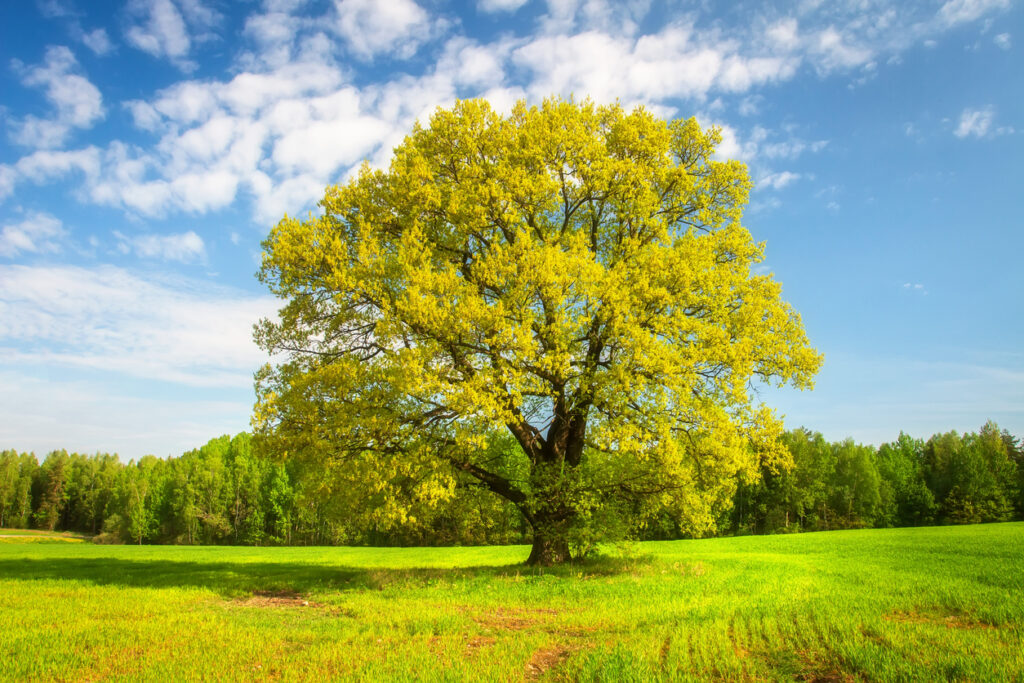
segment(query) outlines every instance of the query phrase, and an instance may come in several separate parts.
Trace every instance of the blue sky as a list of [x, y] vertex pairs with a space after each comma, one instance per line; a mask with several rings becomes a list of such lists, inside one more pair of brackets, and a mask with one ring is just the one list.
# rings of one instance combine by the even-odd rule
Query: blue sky
[[221, 0], [3, 2], [0, 23], [0, 447], [118, 452], [125, 457], [178, 454], [217, 435], [248, 429], [254, 370], [265, 358], [250, 340], [251, 324], [277, 306], [255, 279], [261, 240], [281, 215], [311, 211], [326, 185], [343, 180], [364, 159], [381, 166], [414, 122], [459, 97], [488, 97], [497, 108], [558, 94], [648, 106], [665, 117], [690, 116], [723, 129], [720, 156], [745, 160], [757, 185], [743, 222], [767, 247], [766, 267], [776, 275], [826, 361], [813, 392], [765, 391], [762, 398], [786, 414], [786, 423], [877, 444], [899, 435], [976, 429], [989, 417], [1018, 435], [1024, 434], [1024, 201], [1024, 68], [1024, 11], [1010, 0], [714, 2], [571, 0], [386, 0], [228, 2]]

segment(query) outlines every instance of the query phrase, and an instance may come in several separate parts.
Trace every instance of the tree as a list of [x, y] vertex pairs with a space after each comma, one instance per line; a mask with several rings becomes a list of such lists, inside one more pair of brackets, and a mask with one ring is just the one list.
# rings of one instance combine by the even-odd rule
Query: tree
[[1024, 448], [1019, 440], [1007, 431], [1003, 430], [1001, 435], [1008, 457], [1016, 469], [1016, 480], [1012, 496], [1014, 500], [1018, 517], [1024, 517]]
[[18, 453], [13, 450], [5, 450], [0, 453], [0, 528], [10, 525], [10, 517], [9, 510], [13, 508], [18, 487], [20, 470], [20, 461]]
[[856, 444], [849, 438], [833, 446], [835, 468], [831, 488], [832, 507], [840, 516], [839, 523], [846, 528], [860, 528], [873, 526], [881, 512], [882, 502], [880, 491], [881, 480], [874, 459], [875, 452], [872, 447]]
[[[752, 273], [764, 250], [739, 223], [751, 184], [744, 164], [713, 158], [720, 134], [691, 120], [662, 121], [645, 110], [553, 99], [536, 108], [519, 103], [504, 117], [478, 99], [436, 112], [427, 127], [417, 126], [397, 149], [387, 171], [364, 167], [350, 183], [326, 189], [322, 215], [299, 221], [286, 216], [265, 240], [260, 279], [285, 302], [277, 319], [260, 321], [255, 336], [262, 348], [284, 358], [259, 373], [254, 423], [263, 448], [287, 457], [311, 458], [345, 472], [354, 494], [373, 499], [377, 519], [405, 523], [412, 505], [450, 500], [459, 472], [514, 504], [533, 530], [532, 564], [568, 560], [570, 536], [579, 525], [603, 519], [608, 509], [627, 510], [639, 521], [670, 508], [690, 534], [709, 533], [719, 508], [729, 503], [737, 473], [786, 456], [777, 439], [782, 427], [770, 409], [752, 400], [750, 388], [757, 380], [806, 387], [822, 361], [772, 276]], [[517, 443], [496, 459], [488, 441], [504, 431]]]
[[936, 508], [935, 500], [925, 481], [924, 470], [924, 442], [901, 432], [896, 442], [883, 444], [879, 449], [876, 457], [879, 474], [881, 478], [880, 492], [883, 503], [883, 510], [880, 521], [886, 526], [918, 526], [931, 522]]
[[971, 433], [959, 435], [955, 431], [934, 436], [925, 444], [925, 457], [928, 467], [929, 486], [940, 506], [944, 521], [951, 523], [971, 523], [1009, 521], [1013, 514], [1013, 481], [1016, 477], [1016, 468], [1008, 452], [1007, 445], [995, 423], [989, 422], [976, 434]]
[[34, 516], [37, 526], [41, 529], [52, 531], [56, 529], [67, 504], [67, 490], [69, 482], [69, 468], [70, 459], [66, 451], [62, 450], [49, 453], [37, 471], [38, 505]]

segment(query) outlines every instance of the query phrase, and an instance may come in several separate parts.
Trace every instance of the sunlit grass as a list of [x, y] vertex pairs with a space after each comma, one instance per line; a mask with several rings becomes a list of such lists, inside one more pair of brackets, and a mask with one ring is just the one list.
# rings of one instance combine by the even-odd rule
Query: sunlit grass
[[82, 543], [88, 538], [81, 534], [70, 532], [52, 532], [23, 529], [14, 529], [0, 528], [0, 544], [7, 543]]
[[628, 554], [546, 571], [518, 566], [529, 552], [525, 547], [419, 549], [179, 547], [6, 543], [0, 547], [0, 678], [83, 679], [114, 677], [155, 680], [284, 678], [390, 680], [649, 680], [653, 679], [846, 680], [1010, 680], [1024, 677], [1024, 523], [960, 527], [861, 531], [639, 544]]

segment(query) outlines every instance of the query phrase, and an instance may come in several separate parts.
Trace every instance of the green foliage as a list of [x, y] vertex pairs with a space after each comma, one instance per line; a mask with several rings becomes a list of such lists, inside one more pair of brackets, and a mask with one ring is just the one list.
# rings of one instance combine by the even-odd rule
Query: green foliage
[[[532, 537], [529, 524], [517, 506], [496, 496], [472, 476], [456, 473], [451, 498], [410, 505], [404, 525], [382, 524], [368, 507], [380, 504], [379, 496], [336, 495], [350, 485], [349, 475], [338, 467], [324, 472], [314, 460], [269, 460], [253, 450], [251, 435], [221, 436], [177, 458], [163, 460], [150, 456], [125, 464], [114, 455], [51, 452], [40, 465], [33, 454], [0, 451], [0, 520], [5, 528], [38, 527], [101, 536], [102, 542], [139, 543], [275, 545], [355, 545], [402, 546], [518, 544]], [[713, 511], [723, 533], [760, 534], [870, 527], [889, 527], [971, 523], [1020, 518], [1021, 485], [1020, 452], [1017, 440], [990, 422], [973, 434], [937, 434], [926, 442], [904, 435], [876, 450], [847, 440], [830, 444], [820, 435], [800, 428], [781, 435], [788, 454], [785, 464], [762, 462], [758, 472], [738, 478], [734, 495]], [[577, 488], [572, 504], [578, 512], [564, 532], [573, 555], [583, 557], [602, 542], [686, 538], [694, 535], [675, 505], [608, 492], [603, 497]], [[488, 440], [489, 449], [478, 457], [502, 477], [529, 485], [528, 461], [514, 437], [499, 434]], [[604, 467], [599, 454], [587, 460], [587, 467]], [[583, 471], [583, 479], [593, 481], [604, 475]]]
[[953, 432], [932, 437], [925, 446], [925, 458], [929, 466], [929, 486], [941, 503], [940, 515], [943, 521], [951, 523], [972, 523], [1009, 520], [1013, 515], [1015, 487], [1014, 482], [1017, 478], [1017, 466], [1010, 458], [1006, 444], [995, 423], [989, 422], [976, 434], [959, 435]]
[[925, 475], [924, 442], [901, 433], [896, 442], [882, 445], [877, 452], [877, 465], [881, 481], [880, 492], [883, 510], [879, 520], [879, 526], [917, 526], [931, 523], [937, 510], [934, 493], [928, 488]]
[[[694, 534], [712, 533], [718, 510], [730, 500], [736, 475], [785, 456], [777, 440], [782, 424], [749, 390], [753, 380], [807, 387], [822, 359], [808, 344], [799, 316], [781, 298], [780, 284], [754, 270], [764, 251], [739, 221], [752, 183], [742, 162], [715, 159], [719, 130], [702, 130], [694, 119], [664, 121], [643, 110], [551, 99], [534, 108], [520, 102], [504, 117], [482, 100], [461, 101], [415, 129], [396, 149], [388, 170], [364, 169], [346, 185], [327, 187], [320, 215], [300, 221], [285, 216], [267, 238], [260, 277], [285, 303], [278, 316], [257, 326], [256, 341], [283, 360], [259, 373], [254, 424], [266, 451], [284, 458], [316, 461], [329, 478], [345, 478], [349, 509], [381, 527], [417, 524], [424, 509], [450, 501], [467, 476], [517, 507], [534, 532], [537, 563], [566, 560], [569, 536], [600, 538], [616, 511], [636, 512], [635, 527], [669, 507], [681, 527]], [[491, 458], [492, 441], [512, 437], [519, 446], [522, 477], [508, 478]]]
[[955, 432], [936, 435], [926, 442], [901, 434], [898, 440], [875, 449], [848, 440], [830, 445], [822, 436], [801, 429], [788, 432], [783, 438], [792, 456], [792, 468], [777, 469], [763, 467], [759, 479], [739, 483], [732, 513], [732, 530], [737, 533], [760, 533], [866, 527], [913, 526], [935, 523], [970, 523], [1004, 521], [1014, 518], [1014, 504], [1021, 491], [1015, 439], [989, 421], [976, 433], [960, 435]]
[[52, 531], [59, 526], [67, 502], [68, 486], [71, 473], [69, 469], [69, 458], [66, 451], [54, 451], [47, 455], [39, 469], [36, 471], [35, 496], [38, 501], [33, 518], [38, 528]]

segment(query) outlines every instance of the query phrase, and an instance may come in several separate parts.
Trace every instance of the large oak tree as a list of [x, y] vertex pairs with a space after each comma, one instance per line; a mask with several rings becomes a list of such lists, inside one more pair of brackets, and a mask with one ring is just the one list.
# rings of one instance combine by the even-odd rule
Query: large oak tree
[[533, 564], [568, 560], [571, 533], [615, 514], [634, 517], [669, 511], [693, 534], [712, 529], [716, 506], [728, 500], [738, 474], [754, 475], [765, 460], [783, 459], [779, 419], [752, 392], [760, 382], [808, 386], [822, 359], [808, 344], [800, 318], [780, 297], [780, 285], [769, 276], [752, 270], [764, 250], [739, 223], [751, 184], [744, 164], [714, 159], [718, 130], [703, 130], [693, 119], [664, 122], [647, 111], [553, 99], [536, 108], [520, 103], [505, 117], [480, 100], [462, 101], [415, 129], [395, 151], [389, 170], [363, 169], [351, 182], [326, 189], [321, 216], [281, 220], [266, 241], [260, 277], [285, 303], [277, 318], [257, 325], [256, 341], [276, 358], [258, 374], [255, 425], [263, 447], [285, 456], [318, 460], [379, 523], [403, 523], [415, 509], [448, 500], [456, 483], [473, 482], [514, 503], [533, 529]]

